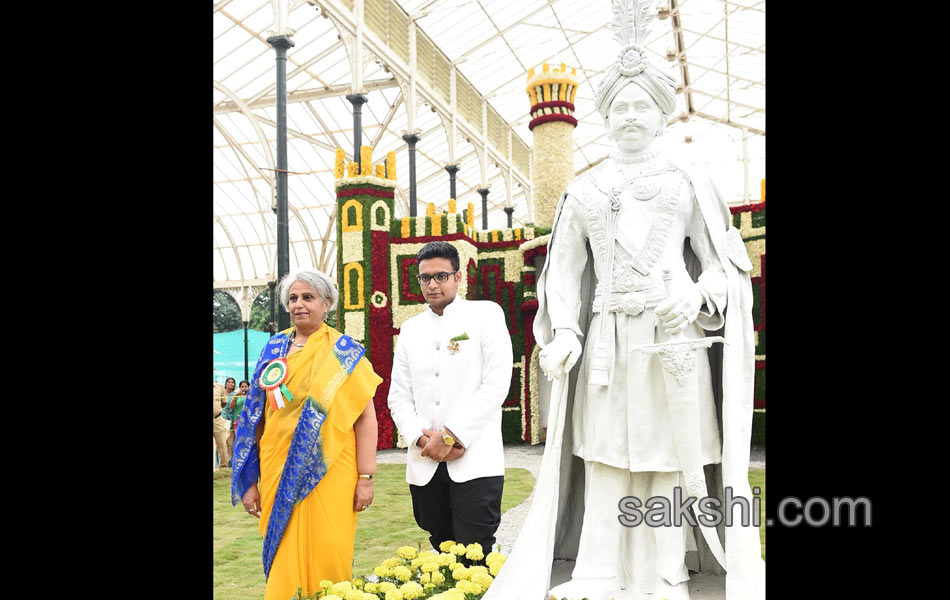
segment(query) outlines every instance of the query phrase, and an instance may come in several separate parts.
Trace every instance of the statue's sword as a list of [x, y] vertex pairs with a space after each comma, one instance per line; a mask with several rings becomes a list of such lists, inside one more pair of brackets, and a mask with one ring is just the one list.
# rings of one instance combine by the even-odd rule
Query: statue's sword
[[[682, 331], [671, 335], [668, 342], [636, 346], [630, 352], [652, 353], [659, 354], [662, 364], [676, 449], [687, 486], [687, 494], [699, 499], [708, 495], [702, 460], [699, 414], [698, 374], [696, 368], [697, 359], [705, 354], [698, 351], [702, 348], [709, 348], [714, 343], [726, 343], [722, 336], [712, 336], [696, 339], [686, 338]], [[700, 529], [711, 551], [719, 563], [725, 568], [725, 553], [715, 528], [706, 526], [700, 522]], [[670, 270], [665, 270], [663, 276], [667, 297], [671, 297], [672, 276]], [[699, 519], [698, 502], [694, 502], [690, 508]]]

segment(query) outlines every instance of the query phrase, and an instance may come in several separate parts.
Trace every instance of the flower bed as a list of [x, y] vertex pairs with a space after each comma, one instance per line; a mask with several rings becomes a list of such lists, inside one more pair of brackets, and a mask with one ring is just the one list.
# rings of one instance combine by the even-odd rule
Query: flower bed
[[[506, 560], [500, 552], [491, 552], [485, 557], [481, 544], [475, 543], [467, 546], [450, 540], [440, 544], [440, 552], [430, 551], [423, 552], [411, 546], [399, 547], [395, 556], [387, 559], [374, 568], [374, 574], [342, 582], [320, 581], [321, 590], [310, 596], [302, 595], [300, 591], [292, 600], [476, 600], [482, 597]], [[485, 562], [465, 567], [462, 560], [472, 563]]]

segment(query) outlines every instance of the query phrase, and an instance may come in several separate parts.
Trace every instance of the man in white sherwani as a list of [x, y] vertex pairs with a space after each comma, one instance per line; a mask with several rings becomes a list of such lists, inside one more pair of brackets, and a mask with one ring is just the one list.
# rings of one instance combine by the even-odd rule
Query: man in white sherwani
[[[539, 363], [553, 385], [546, 447], [532, 505], [511, 555], [484, 600], [538, 600], [542, 598], [688, 600], [689, 569], [725, 575], [727, 600], [759, 600], [764, 597], [764, 573], [757, 528], [734, 523], [732, 527], [675, 526], [623, 526], [619, 503], [630, 495], [645, 505], [651, 496], [673, 499], [679, 487], [683, 497], [724, 496], [723, 488], [751, 502], [748, 477], [754, 363], [749, 259], [727, 208], [707, 177], [667, 160], [655, 144], [675, 110], [675, 79], [649, 63], [643, 43], [653, 11], [648, 0], [613, 0], [615, 19], [610, 25], [623, 49], [596, 90], [595, 102], [615, 149], [608, 158], [568, 184], [556, 211], [546, 261], [537, 284], [539, 307], [534, 323], [535, 337], [543, 348]], [[664, 355], [637, 350], [670, 342], [672, 336], [701, 341], [707, 335], [722, 334], [726, 345], [695, 349], [694, 362], [664, 365]], [[548, 590], [552, 557], [576, 560], [570, 580]], [[680, 410], [682, 395], [663, 368], [688, 380], [689, 411]]]
[[502, 307], [491, 301], [469, 301], [457, 295], [461, 275], [458, 251], [448, 242], [429, 242], [417, 253], [420, 285], [429, 309], [403, 323], [396, 345], [388, 401], [393, 421], [408, 444], [406, 479], [410, 488], [415, 518], [420, 527], [429, 532], [433, 549], [448, 539], [465, 544], [480, 543], [486, 554], [492, 549], [501, 516], [500, 506], [504, 479], [504, 457], [501, 429], [502, 404], [509, 393], [514, 355]]

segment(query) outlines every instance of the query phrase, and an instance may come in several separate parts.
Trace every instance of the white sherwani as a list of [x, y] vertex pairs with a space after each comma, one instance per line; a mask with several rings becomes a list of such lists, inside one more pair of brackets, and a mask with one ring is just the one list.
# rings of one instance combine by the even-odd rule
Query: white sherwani
[[[501, 406], [508, 394], [512, 376], [513, 356], [510, 337], [502, 308], [492, 301], [470, 301], [458, 296], [444, 309], [441, 317], [429, 309], [403, 323], [396, 345], [388, 401], [392, 417], [398, 429], [409, 445], [406, 478], [409, 484], [424, 486], [430, 481], [438, 466], [436, 461], [421, 456], [422, 449], [415, 445], [424, 428], [439, 430], [446, 426], [467, 449], [461, 457], [446, 463], [450, 479], [459, 483], [480, 477], [504, 475], [504, 458], [501, 429]], [[450, 348], [450, 339], [466, 333], [469, 339], [457, 342], [458, 350], [454, 354]]]
[[[548, 254], [546, 291], [552, 328], [572, 330], [580, 336], [581, 278], [588, 265], [588, 242], [590, 246], [597, 283], [593, 305], [594, 316], [587, 330], [573, 405], [573, 453], [581, 458], [632, 471], [680, 471], [670, 417], [660, 355], [629, 352], [633, 347], [666, 341], [669, 337], [657, 323], [652, 309], [665, 299], [662, 270], [672, 270], [674, 296], [693, 284], [684, 262], [684, 238], [702, 269], [696, 285], [706, 301], [698, 319], [683, 332], [688, 338], [703, 338], [703, 329], [715, 330], [722, 326], [726, 294], [726, 280], [690, 186], [683, 174], [664, 160], [624, 166], [608, 158], [595, 168], [591, 176], [578, 177], [567, 188], [557, 225], [559, 238]], [[721, 444], [708, 362], [704, 357], [698, 363], [701, 447], [703, 465], [721, 461]], [[624, 180], [642, 172], [663, 172], [637, 180], [621, 192], [613, 261], [608, 330], [602, 331], [604, 283], [607, 269], [606, 244], [606, 197], [597, 189], [620, 188]], [[597, 343], [605, 333], [611, 354], [609, 398], [603, 388], [589, 388], [587, 382]]]

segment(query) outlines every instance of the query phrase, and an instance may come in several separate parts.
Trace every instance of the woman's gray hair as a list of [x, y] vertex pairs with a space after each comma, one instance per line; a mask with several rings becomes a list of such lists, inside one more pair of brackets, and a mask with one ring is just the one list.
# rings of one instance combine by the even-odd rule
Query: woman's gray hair
[[282, 306], [289, 312], [289, 289], [297, 281], [302, 281], [308, 284], [319, 297], [332, 301], [327, 313], [334, 311], [338, 301], [338, 292], [332, 280], [319, 270], [309, 267], [302, 267], [290, 272], [281, 279], [278, 285], [278, 297]]

